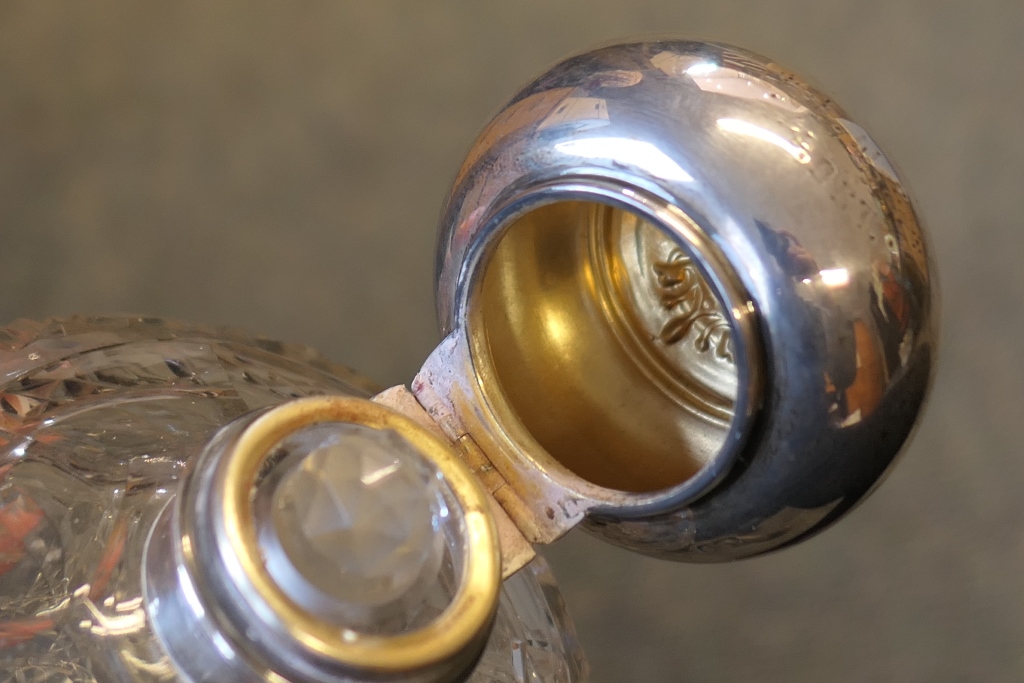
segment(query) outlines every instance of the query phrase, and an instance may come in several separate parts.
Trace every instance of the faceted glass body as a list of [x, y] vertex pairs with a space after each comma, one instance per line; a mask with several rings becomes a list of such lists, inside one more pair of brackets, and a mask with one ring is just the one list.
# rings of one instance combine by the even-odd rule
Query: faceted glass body
[[[331, 393], [367, 397], [375, 390], [370, 383], [304, 347], [254, 338], [234, 331], [194, 327], [155, 319], [79, 317], [41, 322], [20, 321], [0, 331], [0, 682], [43, 683], [171, 682], [192, 680], [165, 652], [150, 625], [143, 587], [143, 547], [155, 519], [174, 494], [181, 474], [219, 428], [240, 415], [299, 397]], [[492, 637], [470, 681], [571, 683], [585, 678], [586, 667], [554, 583], [542, 559], [506, 580]], [[393, 495], [411, 497], [408, 480]], [[417, 529], [420, 551], [431, 548]]]

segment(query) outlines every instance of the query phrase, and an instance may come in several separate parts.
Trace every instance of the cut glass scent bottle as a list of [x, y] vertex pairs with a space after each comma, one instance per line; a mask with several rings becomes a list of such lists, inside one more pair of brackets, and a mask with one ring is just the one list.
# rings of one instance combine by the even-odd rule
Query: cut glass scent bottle
[[569, 58], [526, 86], [482, 131], [458, 174], [442, 215], [435, 285], [442, 340], [409, 384], [380, 391], [306, 349], [227, 332], [140, 318], [78, 318], [14, 324], [0, 333], [0, 683], [159, 681], [197, 683], [577, 683], [588, 672], [550, 575], [534, 549], [578, 527], [629, 550], [676, 561], [717, 562], [755, 556], [803, 541], [834, 523], [878, 486], [912, 432], [929, 388], [937, 354], [934, 273], [922, 226], [896, 172], [869, 135], [830, 99], [765, 57], [724, 45], [668, 40], [618, 44]]
[[[195, 586], [179, 558], [181, 531], [174, 501], [196, 491], [182, 489], [186, 472], [204, 455], [226, 461], [224, 440], [248, 420], [293, 399], [324, 395], [371, 396], [367, 382], [303, 347], [151, 319], [79, 317], [38, 323], [22, 321], [0, 331], [0, 624], [0, 681], [23, 683], [86, 683], [259, 680], [259, 618], [240, 626], [229, 618], [213, 627], [196, 613], [225, 610], [231, 591], [213, 594], [208, 576]], [[258, 547], [268, 572], [296, 604], [322, 622], [361, 636], [408, 633], [436, 618], [453, 600], [462, 568], [466, 523], [459, 503], [436, 468], [396, 431], [328, 420], [294, 431], [275, 445], [251, 494]], [[494, 628], [469, 681], [579, 681], [586, 667], [548, 568], [540, 557], [503, 583]], [[258, 662], [247, 669], [231, 664], [248, 659]], [[199, 560], [209, 566], [220, 561], [211, 555]], [[176, 603], [179, 591], [196, 591]]]

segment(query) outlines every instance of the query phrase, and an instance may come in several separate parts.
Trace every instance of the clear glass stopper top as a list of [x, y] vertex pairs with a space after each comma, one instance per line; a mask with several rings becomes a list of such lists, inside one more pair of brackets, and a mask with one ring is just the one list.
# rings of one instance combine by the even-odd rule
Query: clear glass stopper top
[[436, 583], [447, 550], [443, 525], [450, 515], [436, 469], [410, 444], [394, 431], [331, 421], [302, 429], [281, 441], [270, 456], [254, 500], [263, 554], [268, 570], [285, 593], [305, 609], [352, 629], [375, 633], [404, 605], [419, 603]]

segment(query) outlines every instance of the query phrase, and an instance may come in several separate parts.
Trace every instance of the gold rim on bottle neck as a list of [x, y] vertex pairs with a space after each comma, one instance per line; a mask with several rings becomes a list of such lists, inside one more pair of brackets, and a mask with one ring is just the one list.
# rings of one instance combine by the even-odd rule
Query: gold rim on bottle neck
[[[484, 490], [449, 446], [404, 416], [364, 399], [330, 396], [301, 399], [286, 403], [263, 414], [246, 427], [236, 439], [215, 478], [218, 527], [227, 572], [257, 604], [254, 611], [271, 619], [279, 631], [315, 659], [351, 670], [387, 676], [412, 673], [451, 663], [457, 669], [473, 659], [485, 642], [496, 611], [500, 582], [500, 563], [497, 535]], [[463, 508], [465, 535], [460, 586], [448, 607], [432, 622], [417, 630], [392, 636], [362, 634], [319, 619], [290, 600], [268, 572], [261, 557], [251, 495], [261, 469], [274, 446], [291, 433], [320, 422], [345, 422], [395, 431], [435, 465]]]

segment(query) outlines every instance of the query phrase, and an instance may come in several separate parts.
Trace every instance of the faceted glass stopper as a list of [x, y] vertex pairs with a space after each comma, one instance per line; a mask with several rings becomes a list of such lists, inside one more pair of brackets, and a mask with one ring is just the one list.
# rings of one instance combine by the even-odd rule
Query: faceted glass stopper
[[436, 579], [445, 549], [445, 536], [439, 525], [448, 514], [438, 474], [421, 454], [395, 432], [355, 424], [329, 423], [303, 429], [285, 439], [271, 456], [272, 470], [259, 488], [268, 493], [257, 496], [256, 509], [269, 512], [270, 525], [264, 523], [261, 537], [268, 569], [285, 592], [300, 605], [351, 627], [374, 630], [373, 612], [382, 606], [413, 598]]

